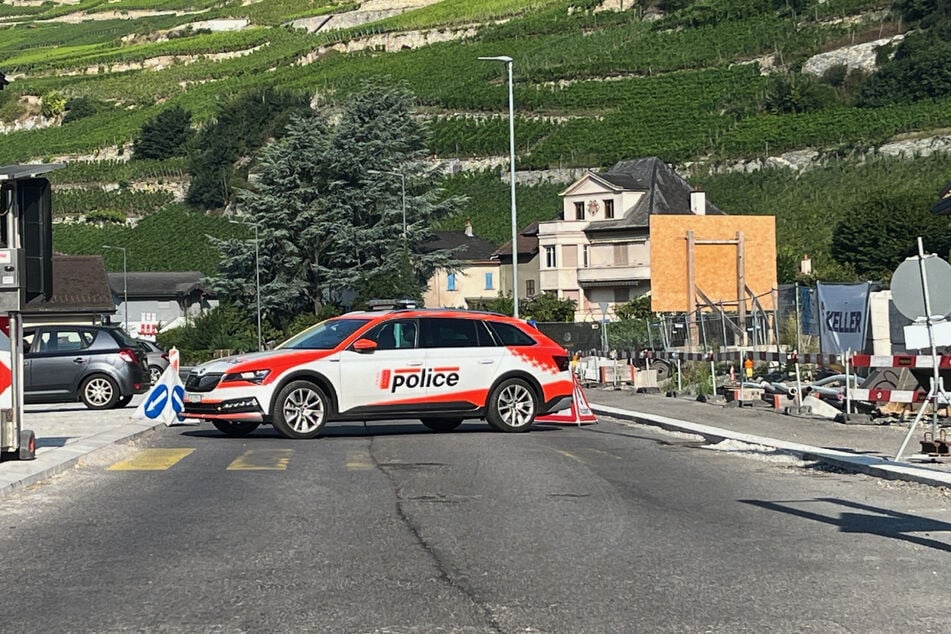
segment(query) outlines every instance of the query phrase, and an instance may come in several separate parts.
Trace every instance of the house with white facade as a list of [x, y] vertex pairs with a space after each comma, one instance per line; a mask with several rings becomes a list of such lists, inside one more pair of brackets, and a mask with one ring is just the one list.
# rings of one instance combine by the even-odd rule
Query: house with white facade
[[113, 323], [118, 323], [132, 335], [153, 341], [158, 332], [179, 326], [217, 306], [218, 301], [212, 288], [205, 280], [205, 275], [199, 271], [108, 272], [108, 282], [116, 308], [112, 319]]
[[704, 193], [694, 188], [664, 162], [654, 157], [619, 162], [605, 172], [588, 172], [562, 192], [562, 212], [560, 218], [538, 223], [539, 291], [553, 293], [576, 302], [576, 321], [599, 321], [604, 318], [613, 318], [613, 308], [651, 291], [651, 264], [650, 218], [654, 215], [725, 215], [722, 211], [707, 201]]

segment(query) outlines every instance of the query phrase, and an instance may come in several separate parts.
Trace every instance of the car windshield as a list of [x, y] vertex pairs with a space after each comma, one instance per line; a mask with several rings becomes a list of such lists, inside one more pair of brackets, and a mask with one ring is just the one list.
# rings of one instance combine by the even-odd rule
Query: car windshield
[[328, 320], [317, 324], [297, 334], [276, 347], [282, 349], [333, 349], [362, 326], [369, 322], [369, 319], [344, 318]]

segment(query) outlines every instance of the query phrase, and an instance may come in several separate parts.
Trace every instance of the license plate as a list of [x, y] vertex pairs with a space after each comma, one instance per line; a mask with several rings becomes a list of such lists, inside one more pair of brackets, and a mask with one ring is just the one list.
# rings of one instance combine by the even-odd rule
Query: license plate
[[202, 399], [201, 394], [187, 393], [185, 395], [185, 402], [192, 403], [200, 403]]

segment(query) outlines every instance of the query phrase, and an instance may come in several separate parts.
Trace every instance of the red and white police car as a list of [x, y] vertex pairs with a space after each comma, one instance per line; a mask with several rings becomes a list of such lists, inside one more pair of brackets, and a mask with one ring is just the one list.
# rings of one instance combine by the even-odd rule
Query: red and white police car
[[536, 416], [570, 408], [573, 388], [568, 351], [530, 325], [515, 318], [485, 312], [433, 309], [393, 309], [353, 312], [318, 323], [271, 350], [223, 358], [195, 367], [185, 378], [184, 417], [211, 421], [223, 433], [237, 437], [252, 433], [260, 424], [271, 424], [286, 437], [298, 439], [318, 437], [327, 422], [390, 419], [414, 419], [437, 431], [450, 431], [467, 419], [483, 419], [496, 431], [527, 432]]

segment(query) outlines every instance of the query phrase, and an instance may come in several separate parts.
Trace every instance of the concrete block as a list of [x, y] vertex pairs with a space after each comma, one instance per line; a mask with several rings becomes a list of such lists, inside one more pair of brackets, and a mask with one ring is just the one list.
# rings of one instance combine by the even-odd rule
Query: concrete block
[[812, 415], [834, 420], [842, 411], [822, 400], [812, 396], [807, 396], [802, 399], [802, 405], [810, 407]]

